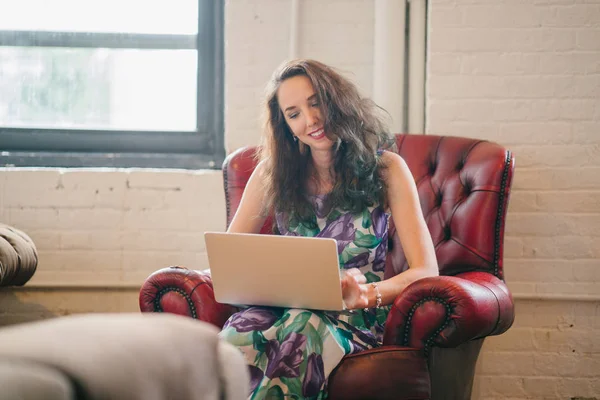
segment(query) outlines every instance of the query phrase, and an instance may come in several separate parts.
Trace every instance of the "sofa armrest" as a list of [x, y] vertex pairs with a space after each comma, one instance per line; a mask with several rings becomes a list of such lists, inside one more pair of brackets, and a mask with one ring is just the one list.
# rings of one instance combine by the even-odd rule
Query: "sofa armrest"
[[490, 274], [483, 272], [471, 272], [453, 276], [442, 276], [421, 279], [408, 286], [396, 299], [387, 318], [384, 336], [384, 344], [394, 344], [427, 349], [432, 346], [447, 347], [454, 347], [473, 339], [502, 333], [510, 327], [514, 319], [514, 308], [511, 296], [503, 281]]
[[216, 302], [211, 279], [208, 272], [196, 271], [177, 266], [164, 268], [155, 272], [148, 277], [142, 286], [139, 297], [139, 304], [141, 312], [164, 312], [187, 316], [210, 323], [220, 328], [237, 308]]
[[37, 268], [38, 262], [38, 255], [36, 247], [31, 238], [24, 232], [6, 224], [0, 223], [0, 286], [21, 286], [28, 282], [34, 274]]

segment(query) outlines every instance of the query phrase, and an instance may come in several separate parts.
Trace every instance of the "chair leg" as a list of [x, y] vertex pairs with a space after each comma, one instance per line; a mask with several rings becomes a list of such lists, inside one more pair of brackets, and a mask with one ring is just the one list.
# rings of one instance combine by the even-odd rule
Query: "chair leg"
[[431, 400], [469, 400], [471, 396], [477, 359], [484, 340], [484, 339], [472, 340], [454, 348], [443, 348], [435, 347], [431, 349], [428, 361], [431, 381]]

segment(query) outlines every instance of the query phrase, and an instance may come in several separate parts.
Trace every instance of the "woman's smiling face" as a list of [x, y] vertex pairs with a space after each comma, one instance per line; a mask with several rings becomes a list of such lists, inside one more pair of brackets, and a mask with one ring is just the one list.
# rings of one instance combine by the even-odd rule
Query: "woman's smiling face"
[[324, 131], [324, 121], [321, 110], [321, 106], [318, 101], [316, 93], [310, 80], [307, 76], [299, 75], [287, 79], [281, 83], [277, 93], [277, 97], [280, 108], [291, 131], [302, 142], [311, 147], [311, 151], [320, 150], [330, 150], [333, 143], [326, 135]]

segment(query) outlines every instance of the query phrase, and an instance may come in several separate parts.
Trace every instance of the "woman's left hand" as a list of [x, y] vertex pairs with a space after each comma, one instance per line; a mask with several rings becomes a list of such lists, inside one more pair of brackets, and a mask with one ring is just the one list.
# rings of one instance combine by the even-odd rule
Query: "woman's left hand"
[[345, 270], [345, 273], [341, 280], [342, 291], [343, 299], [347, 309], [358, 309], [368, 307], [368, 301], [366, 281], [366, 277], [356, 268]]

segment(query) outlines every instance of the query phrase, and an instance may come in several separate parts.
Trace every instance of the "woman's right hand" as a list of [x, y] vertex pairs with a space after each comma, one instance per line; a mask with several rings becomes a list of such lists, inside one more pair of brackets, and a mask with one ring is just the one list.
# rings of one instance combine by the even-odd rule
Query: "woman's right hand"
[[366, 281], [366, 277], [356, 268], [352, 268], [345, 271], [344, 275], [341, 280], [342, 292], [343, 300], [347, 309], [355, 309], [366, 308], [368, 305], [368, 301]]

